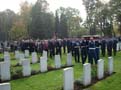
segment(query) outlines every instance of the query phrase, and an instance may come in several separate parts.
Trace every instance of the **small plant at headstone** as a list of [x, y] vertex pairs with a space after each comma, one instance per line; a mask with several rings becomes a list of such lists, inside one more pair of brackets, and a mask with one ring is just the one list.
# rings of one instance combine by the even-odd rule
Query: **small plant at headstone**
[[22, 77], [22, 68], [18, 67], [15, 68], [17, 69], [13, 69], [13, 67], [11, 67], [11, 73], [12, 79], [17, 79]]
[[0, 58], [0, 62], [4, 61], [4, 59], [2, 58]]
[[40, 72], [36, 70], [32, 70], [31, 73], [33, 75], [35, 75], [39, 73]]

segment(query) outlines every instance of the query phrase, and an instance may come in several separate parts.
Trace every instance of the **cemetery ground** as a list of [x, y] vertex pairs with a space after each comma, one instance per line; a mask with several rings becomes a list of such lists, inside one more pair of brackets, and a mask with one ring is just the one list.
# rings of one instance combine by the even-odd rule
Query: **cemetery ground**
[[[12, 90], [62, 90], [63, 84], [63, 69], [65, 68], [62, 68], [58, 70], [54, 70], [43, 73], [38, 73], [29, 77], [24, 77], [26, 78], [19, 77], [19, 79], [11, 80], [10, 82]], [[121, 88], [121, 57], [121, 52], [119, 52], [118, 51], [117, 56], [112, 57], [114, 58], [114, 70], [116, 73], [102, 80], [97, 82], [98, 83], [93, 84], [85, 89], [88, 90], [109, 90], [107, 89], [114, 90], [120, 90]], [[82, 63], [75, 63], [73, 57], [73, 61], [74, 67], [73, 65], [74, 71], [74, 80], [82, 80], [83, 68]], [[21, 66], [16, 66], [17, 62], [18, 61], [14, 59], [14, 56], [12, 52], [11, 55], [12, 57], [11, 62], [11, 76], [16, 74], [17, 73], [22, 74], [20, 73], [22, 68]], [[39, 68], [40, 69], [39, 63], [35, 63], [37, 64], [31, 64], [32, 73], [33, 72], [39, 72]], [[54, 58], [52, 59], [49, 58], [48, 63], [49, 68], [52, 69], [53, 66], [54, 68]], [[66, 64], [66, 54], [63, 54], [61, 58], [61, 62], [63, 66]], [[101, 57], [101, 59], [104, 59], [105, 67], [105, 71], [107, 70], [108, 58], [107, 56], [105, 57]], [[92, 74], [93, 78], [97, 74], [94, 67], [92, 69]], [[1, 55], [0, 53], [0, 57], [3, 57], [2, 53]], [[41, 56], [39, 55], [38, 55], [39, 57]]]

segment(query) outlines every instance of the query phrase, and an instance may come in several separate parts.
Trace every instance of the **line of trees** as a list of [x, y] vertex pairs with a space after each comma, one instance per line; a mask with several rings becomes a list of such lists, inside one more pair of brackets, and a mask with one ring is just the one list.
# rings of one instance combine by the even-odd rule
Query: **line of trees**
[[107, 36], [112, 37], [112, 36], [121, 35], [121, 6], [120, 8], [121, 4], [121, 0], [111, 0], [107, 3], [103, 2], [100, 1], [102, 0], [83, 0], [83, 2], [85, 6], [87, 14], [87, 18], [84, 24], [85, 26], [89, 31], [91, 35], [95, 34], [99, 34], [103, 36]]
[[45, 0], [36, 0], [38, 1], [34, 4], [29, 4], [29, 3], [25, 1], [26, 2], [21, 3], [20, 8], [21, 6], [20, 12], [16, 14], [16, 13], [11, 10], [8, 9], [0, 12], [0, 40], [19, 40], [31, 38], [36, 39], [47, 39], [51, 38], [56, 34], [59, 38], [72, 37], [80, 37], [81, 35], [90, 34], [92, 35], [99, 34], [103, 36], [112, 36], [121, 35], [121, 0], [111, 0], [107, 3], [103, 3], [99, 0], [83, 0], [83, 3], [85, 7], [87, 13], [87, 17], [85, 21], [82, 21], [82, 19], [80, 16], [80, 11], [74, 8], [70, 8], [70, 7], [67, 8], [61, 7], [55, 11], [55, 13], [50, 12], [48, 7], [49, 5], [47, 1]]
[[[48, 7], [49, 5], [47, 1], [45, 0], [36, 0], [38, 1], [34, 4], [30, 4], [26, 1], [20, 4], [20, 8], [21, 8], [19, 13], [15, 13], [11, 10], [7, 10], [0, 12], [0, 40], [18, 40], [30, 38], [37, 39], [45, 39], [52, 38], [55, 32], [58, 36], [58, 37], [62, 38], [74, 36], [78, 36], [77, 35], [76, 31], [80, 31], [80, 26], [81, 28], [80, 22], [81, 24], [82, 20], [79, 14], [79, 10], [73, 8], [67, 7], [69, 8], [64, 8], [62, 7], [56, 10], [55, 14], [54, 14], [51, 12], [50, 12]], [[79, 34], [78, 35], [79, 37]]]

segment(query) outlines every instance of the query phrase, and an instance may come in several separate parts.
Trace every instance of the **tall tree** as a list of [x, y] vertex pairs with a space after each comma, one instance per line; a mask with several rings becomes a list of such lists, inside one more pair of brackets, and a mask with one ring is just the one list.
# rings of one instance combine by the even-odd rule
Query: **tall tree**
[[32, 19], [31, 24], [30, 33], [31, 37], [36, 38], [44, 39], [45, 38], [50, 38], [51, 35], [52, 37], [52, 33], [49, 32], [53, 32], [54, 28], [53, 29], [54, 25], [54, 19], [53, 21], [54, 18], [52, 13], [48, 12], [48, 5], [47, 1], [43, 0], [36, 0], [38, 1], [34, 4], [36, 5], [33, 5], [31, 15]]
[[[81, 17], [80, 17], [79, 10], [78, 9], [72, 8], [71, 7], [65, 8], [64, 7], [61, 7], [57, 10], [60, 16], [62, 15], [62, 17], [64, 17], [65, 22], [67, 22], [67, 24], [65, 23], [65, 25], [67, 25], [67, 27], [65, 26], [67, 29], [65, 32], [67, 32], [67, 36], [72, 37], [75, 35], [73, 34], [76, 31], [78, 32], [79, 29], [80, 29], [80, 24], [82, 21]], [[61, 19], [61, 18], [60, 18]], [[61, 21], [61, 20], [60, 21]]]
[[0, 12], [0, 40], [9, 40], [9, 34], [8, 34], [12, 27], [14, 21], [16, 17], [16, 15], [12, 10], [8, 9], [7, 10]]

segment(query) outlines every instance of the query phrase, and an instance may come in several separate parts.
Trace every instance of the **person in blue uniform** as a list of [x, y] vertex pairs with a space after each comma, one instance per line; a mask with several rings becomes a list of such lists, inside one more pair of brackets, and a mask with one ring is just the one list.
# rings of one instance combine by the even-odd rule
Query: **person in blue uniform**
[[90, 38], [89, 44], [88, 57], [88, 62], [92, 64], [93, 64], [93, 59], [96, 65], [97, 63], [96, 50], [95, 45], [95, 41], [94, 43], [93, 38]]
[[82, 63], [83, 65], [86, 61], [87, 57], [87, 41], [83, 39], [82, 38], [81, 47], [81, 55]]
[[95, 48], [96, 51], [96, 55], [98, 61], [100, 57], [100, 44], [99, 40], [95, 40], [95, 44], [96, 50]]
[[107, 40], [103, 39], [101, 41], [101, 51], [103, 58], [105, 56], [106, 48], [106, 41]]
[[60, 55], [61, 57], [62, 53], [61, 49], [62, 45], [61, 40], [60, 39], [56, 41], [56, 55]]
[[65, 55], [66, 51], [66, 46], [67, 44], [66, 39], [63, 39], [62, 44], [63, 48], [63, 52]]
[[67, 53], [70, 53], [71, 51], [71, 40], [68, 39], [67, 42]]
[[112, 56], [112, 49], [113, 43], [111, 39], [108, 39], [107, 42], [107, 50], [108, 56]]
[[79, 64], [80, 60], [80, 55], [79, 51], [80, 49], [80, 45], [79, 41], [75, 41], [74, 46], [74, 52], [75, 62], [78, 62]]

